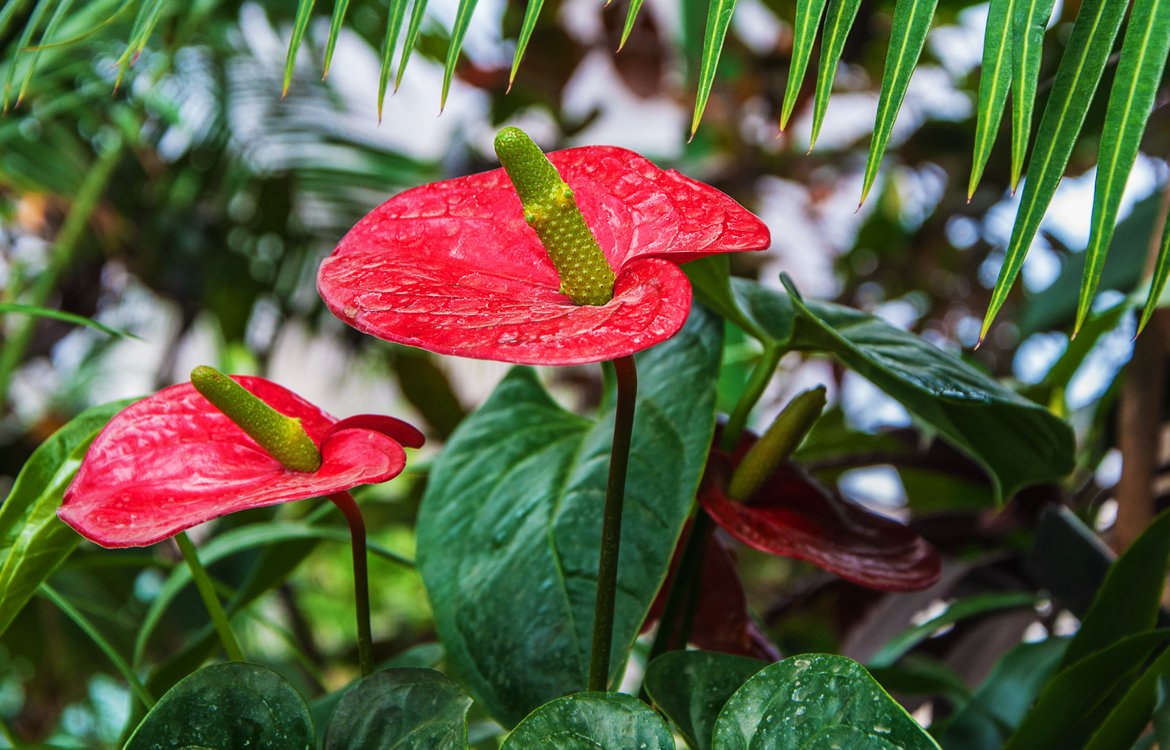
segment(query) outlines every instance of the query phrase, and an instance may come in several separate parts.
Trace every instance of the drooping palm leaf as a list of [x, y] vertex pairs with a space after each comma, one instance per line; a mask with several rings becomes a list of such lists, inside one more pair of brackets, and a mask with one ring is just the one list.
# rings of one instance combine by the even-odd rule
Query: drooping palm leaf
[[893, 18], [890, 44], [887, 54], [874, 129], [868, 156], [863, 183], [861, 202], [865, 200], [873, 184], [897, 115], [905, 95], [911, 77], [924, 44], [938, 0], [897, 0]]
[[1030, 134], [1034, 105], [1036, 97], [1043, 38], [1047, 22], [1052, 12], [1055, 0], [1015, 0], [1012, 24], [1012, 46], [1013, 50], [1012, 71], [1012, 128], [1011, 189], [1015, 191], [1021, 174]]
[[26, 71], [25, 77], [16, 99], [15, 106], [20, 106], [41, 56], [44, 46], [48, 44], [74, 0], [61, 0], [46, 26], [37, 49], [32, 51], [32, 58]]
[[291, 82], [297, 55], [310, 19], [315, 0], [299, 0], [286, 59], [281, 97], [286, 96]]
[[783, 132], [794, 108], [811, 53], [812, 47], [825, 5], [827, 0], [798, 0], [797, 4], [792, 56], [781, 113], [779, 129]]
[[12, 84], [15, 78], [17, 64], [21, 58], [21, 51], [29, 45], [32, 35], [39, 26], [44, 14], [52, 4], [52, 0], [38, 0], [31, 13], [28, 21], [21, 35], [11, 59], [4, 84], [3, 109], [6, 113], [10, 105]]
[[440, 113], [444, 107], [457, 61], [462, 48], [463, 42], [478, 0], [460, 0], [455, 21], [451, 33], [444, 72], [440, 104]]
[[416, 44], [427, 5], [427, 0], [414, 0], [414, 3], [395, 80], [395, 92], [400, 87], [403, 75], [410, 57]]
[[387, 22], [386, 35], [383, 44], [377, 106], [379, 123], [381, 122], [385, 95], [388, 85], [392, 58], [405, 16], [406, 0], [391, 0]]
[[1133, 5], [1103, 127], [1099, 153], [1090, 236], [1086, 253], [1086, 264], [1079, 297], [1074, 335], [1084, 321], [1096, 290], [1111, 239], [1125, 184], [1136, 158], [1141, 137], [1146, 125], [1170, 50], [1170, 0], [1137, 0]]
[[735, 6], [735, 0], [710, 0], [702, 53], [699, 82], [691, 129], [692, 138], [697, 129], [706, 105], [727, 31]]
[[642, 5], [643, 0], [631, 0], [618, 49], [618, 52], [624, 47], [633, 28], [639, 11]]
[[1154, 311], [1157, 307], [1170, 275], [1170, 219], [1164, 223], [1163, 233], [1147, 300], [1138, 327], [1139, 334], [1148, 323]]
[[323, 77], [327, 77], [330, 67], [337, 40], [339, 37], [349, 3], [349, 0], [335, 0], [328, 39], [327, 42], [324, 60], [324, 70]]
[[978, 184], [998, 132], [1011, 80], [1011, 61], [1013, 56], [1011, 26], [1017, 0], [991, 0], [984, 41], [977, 111], [977, 121], [972, 169], [968, 187], [968, 199], [972, 196]]
[[[510, 72], [508, 86], [509, 92], [512, 85], [543, 5], [543, 0], [529, 0], [526, 9], [518, 39], [513, 62]], [[634, 10], [632, 5], [630, 11]], [[623, 45], [625, 39], [623, 34]]]
[[985, 336], [995, 316], [1005, 301], [1063, 173], [1101, 77], [1127, 5], [1126, 0], [1085, 0], [1078, 13], [1067, 49], [1060, 63], [1053, 88], [1042, 116], [1028, 170], [1024, 192], [1000, 273], [981, 329], [980, 340]]
[[816, 91], [815, 95], [812, 131], [810, 141], [810, 151], [818, 138], [827, 108], [831, 90], [838, 63], [842, 53], [847, 35], [853, 24], [860, 6], [860, 0], [830, 0], [826, 14], [822, 39]]

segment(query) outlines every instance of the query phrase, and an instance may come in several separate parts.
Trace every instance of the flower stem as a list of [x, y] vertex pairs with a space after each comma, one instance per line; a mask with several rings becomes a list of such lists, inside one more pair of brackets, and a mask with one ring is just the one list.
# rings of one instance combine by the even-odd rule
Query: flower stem
[[604, 691], [608, 689], [610, 657], [612, 645], [622, 517], [626, 476], [630, 450], [637, 385], [637, 375], [633, 356], [626, 356], [613, 361], [617, 380], [617, 396], [614, 431], [605, 505], [598, 575], [598, 583], [590, 660], [588, 691]]
[[367, 561], [366, 531], [363, 517], [355, 501], [348, 491], [344, 491], [333, 494], [329, 498], [345, 516], [350, 529], [353, 563], [359, 666], [362, 677], [370, 676], [373, 672], [372, 651], [372, 639]]
[[746, 424], [751, 411], [759, 400], [771, 379], [782, 356], [786, 352], [785, 348], [775, 343], [767, 343], [760, 359], [749, 378], [723, 429], [719, 447], [725, 452], [730, 453], [734, 452]]
[[244, 656], [236, 639], [227, 616], [214, 591], [214, 586], [206, 571], [200, 562], [194, 546], [185, 532], [180, 532], [174, 537], [191, 574], [193, 580], [215, 627], [228, 658], [233, 661], [245, 661]]

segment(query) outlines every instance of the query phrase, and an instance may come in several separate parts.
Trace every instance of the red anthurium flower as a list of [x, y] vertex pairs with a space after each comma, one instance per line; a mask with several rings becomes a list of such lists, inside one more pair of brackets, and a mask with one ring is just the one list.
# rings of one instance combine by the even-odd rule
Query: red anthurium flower
[[[809, 561], [856, 584], [888, 591], [906, 591], [924, 589], [938, 579], [941, 561], [933, 547], [913, 530], [888, 518], [873, 514], [820, 484], [791, 463], [783, 463], [746, 502], [736, 502], [726, 497], [725, 488], [732, 464], [727, 454], [714, 449], [698, 496], [703, 508], [717, 523], [740, 541], [762, 551]], [[754, 440], [745, 436], [735, 458], [737, 463]]]
[[301, 419], [303, 428], [322, 453], [322, 466], [312, 473], [288, 470], [188, 383], [172, 386], [136, 403], [117, 414], [95, 438], [58, 511], [59, 517], [88, 539], [108, 548], [151, 545], [193, 526], [234, 511], [338, 493], [359, 485], [385, 481], [398, 475], [406, 464], [403, 446], [420, 447], [424, 438], [414, 427], [394, 418], [365, 415], [339, 421], [285, 388], [258, 377], [234, 377], [240, 385], [282, 414]]
[[603, 305], [577, 305], [560, 291], [560, 278], [534, 230], [527, 224], [520, 199], [503, 169], [426, 185], [398, 195], [370, 213], [352, 229], [318, 271], [318, 290], [332, 312], [355, 328], [384, 339], [447, 354], [527, 364], [573, 364], [608, 360], [628, 355], [671, 337], [684, 323], [691, 305], [691, 286], [677, 264], [716, 253], [765, 249], [770, 241], [766, 226], [725, 194], [674, 172], [661, 170], [642, 157], [624, 149], [600, 146], [569, 149], [547, 155], [572, 191], [581, 212], [616, 275], [612, 300]]

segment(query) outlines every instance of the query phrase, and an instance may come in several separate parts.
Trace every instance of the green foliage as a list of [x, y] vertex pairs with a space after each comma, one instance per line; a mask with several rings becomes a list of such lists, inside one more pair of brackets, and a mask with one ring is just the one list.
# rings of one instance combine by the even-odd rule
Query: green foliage
[[[419, 566], [430, 597], [438, 633], [454, 669], [465, 680], [471, 694], [501, 723], [512, 726], [538, 705], [584, 687], [595, 599], [597, 561], [614, 405], [607, 402], [597, 420], [581, 419], [552, 401], [530, 368], [516, 368], [504, 379], [486, 403], [459, 426], [436, 463], [421, 506], [418, 523]], [[639, 384], [625, 502], [611, 674], [618, 672], [664, 577], [674, 546], [692, 502], [714, 426], [714, 380], [719, 364], [721, 330], [711, 316], [696, 309], [684, 329], [671, 340], [637, 356]]]
[[364, 750], [396, 748], [400, 750], [467, 750], [466, 714], [471, 702], [457, 685], [439, 672], [430, 669], [398, 668], [375, 673], [349, 690], [333, 712], [324, 740], [324, 750]]
[[502, 746], [502, 750], [528, 750], [541, 747], [550, 750], [627, 750], [632, 747], [650, 750], [675, 750], [674, 741], [666, 724], [661, 717], [642, 702], [631, 696], [615, 693], [584, 692], [560, 698], [538, 708], [525, 718], [509, 735]]
[[765, 667], [764, 662], [745, 657], [708, 651], [690, 651], [680, 650], [663, 654], [648, 665], [645, 678], [645, 688], [652, 700], [677, 726], [689, 745], [696, 750], [711, 750], [712, 737], [716, 720], [727, 701], [748, 679]]

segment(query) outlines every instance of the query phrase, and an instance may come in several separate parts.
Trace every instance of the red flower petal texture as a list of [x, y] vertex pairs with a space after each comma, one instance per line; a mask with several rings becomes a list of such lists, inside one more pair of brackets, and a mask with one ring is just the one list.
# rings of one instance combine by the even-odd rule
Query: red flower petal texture
[[686, 320], [691, 302], [690, 284], [676, 264], [717, 253], [765, 249], [771, 240], [765, 225], [724, 193], [674, 172], [661, 170], [636, 153], [615, 147], [594, 146], [564, 150], [547, 155], [576, 196], [580, 210], [617, 275], [613, 299], [604, 306], [577, 305], [559, 292], [559, 276], [534, 231], [526, 224], [520, 200], [503, 169], [421, 186], [396, 196], [366, 216], [343, 239], [318, 272], [318, 290], [332, 312], [357, 329], [381, 338], [441, 353], [526, 364], [572, 364], [601, 361], [631, 354], [673, 336]]
[[[743, 543], [765, 552], [805, 560], [860, 585], [887, 591], [906, 591], [923, 589], [935, 582], [940, 574], [940, 560], [934, 548], [913, 530], [893, 520], [871, 513], [827, 488], [791, 464], [781, 465], [758, 491], [744, 503], [733, 501], [724, 494], [730, 463], [725, 453], [714, 451], [698, 498], [704, 509], [718, 524]], [[740, 455], [746, 451], [746, 439], [741, 441]]]
[[313, 473], [289, 471], [188, 383], [173, 386], [135, 403], [116, 415], [94, 440], [58, 511], [59, 517], [91, 541], [107, 547], [143, 546], [155, 543], [193, 526], [234, 511], [336, 493], [359, 485], [385, 481], [398, 475], [406, 464], [402, 444], [419, 447], [423, 437], [413, 427], [393, 418], [352, 418], [340, 422], [289, 390], [261, 378], [234, 377], [243, 387], [286, 416], [299, 417], [307, 433], [320, 448], [323, 460], [321, 468]]

